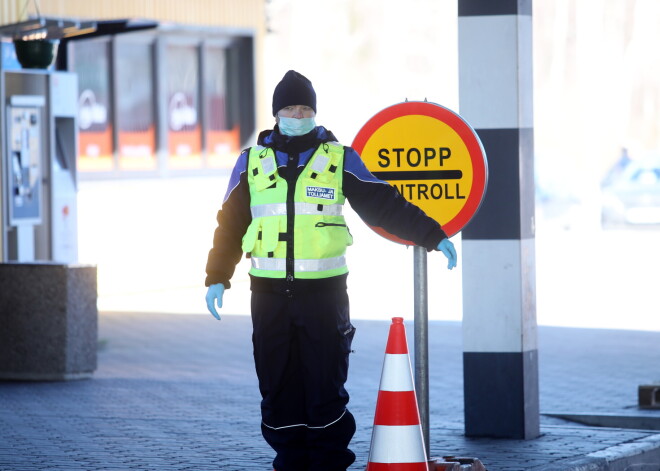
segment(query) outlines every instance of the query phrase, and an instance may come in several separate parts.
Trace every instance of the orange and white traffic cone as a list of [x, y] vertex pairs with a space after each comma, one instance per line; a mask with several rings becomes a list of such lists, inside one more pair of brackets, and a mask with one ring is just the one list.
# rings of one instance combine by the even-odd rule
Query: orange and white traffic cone
[[428, 466], [419, 413], [414, 387], [403, 318], [393, 317], [389, 332], [377, 401], [367, 471], [428, 471]]

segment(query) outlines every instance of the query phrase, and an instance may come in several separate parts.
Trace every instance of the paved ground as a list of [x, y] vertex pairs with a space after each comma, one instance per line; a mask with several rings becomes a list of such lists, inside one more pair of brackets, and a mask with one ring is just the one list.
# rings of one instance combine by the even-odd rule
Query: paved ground
[[[67, 470], [269, 470], [272, 454], [259, 435], [258, 391], [252, 365], [249, 317], [225, 315], [220, 323], [205, 315], [106, 313], [100, 314], [98, 369], [91, 380], [45, 383], [0, 382], [0, 471]], [[574, 471], [583, 470], [660, 471], [660, 430], [647, 430], [591, 427], [542, 415], [542, 436], [534, 440], [467, 439], [463, 433], [461, 326], [457, 321], [431, 321], [429, 326], [430, 348], [431, 456], [454, 455], [478, 457], [490, 471]], [[660, 422], [660, 411], [645, 411], [637, 409], [637, 386], [660, 378], [660, 332], [539, 327], [539, 360], [542, 413], [588, 413], [592, 415], [642, 417], [655, 426]], [[358, 426], [352, 445], [358, 459], [351, 469], [365, 469], [389, 321], [355, 320], [357, 329], [348, 387]], [[413, 344], [412, 321], [407, 327], [409, 346]]]

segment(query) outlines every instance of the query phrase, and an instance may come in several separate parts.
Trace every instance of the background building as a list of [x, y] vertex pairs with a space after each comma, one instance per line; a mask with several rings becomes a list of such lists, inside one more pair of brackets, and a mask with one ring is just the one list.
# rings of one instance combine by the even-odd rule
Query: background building
[[37, 17], [75, 19], [95, 22], [96, 31], [61, 40], [56, 69], [75, 71], [79, 79], [78, 120], [79, 136], [78, 171], [81, 178], [104, 177], [164, 176], [178, 173], [231, 167], [238, 151], [253, 138], [257, 120], [257, 109], [264, 109], [256, 92], [261, 89], [262, 61], [254, 59], [262, 52], [265, 26], [263, 1], [196, 1], [184, 3], [173, 1], [143, 2], [121, 1], [117, 2], [55, 1], [44, 0], [39, 2], [5, 1], [2, 23], [18, 22]]
[[[87, 1], [38, 0], [41, 15], [106, 21], [122, 19], [157, 23], [157, 28], [82, 40], [66, 61], [74, 68], [87, 53], [87, 70], [81, 70], [81, 81], [106, 90], [104, 110], [84, 96], [80, 109], [81, 135], [79, 202], [80, 261], [99, 264], [99, 307], [179, 312], [204, 312], [203, 270], [217, 211], [225, 191], [226, 166], [235, 160], [236, 120], [231, 103], [236, 89], [246, 85], [216, 80], [222, 68], [235, 70], [227, 56], [228, 38], [240, 37], [252, 42], [254, 104], [238, 100], [240, 111], [253, 107], [255, 131], [271, 127], [270, 104], [272, 89], [288, 69], [298, 69], [312, 80], [318, 95], [318, 122], [331, 129], [342, 143], [350, 145], [362, 125], [383, 108], [405, 100], [428, 100], [458, 111], [458, 63], [457, 2], [450, 0], [202, 0]], [[533, 0], [534, 91], [538, 316], [539, 324], [659, 329], [654, 274], [660, 261], [660, 252], [655, 249], [659, 225], [639, 224], [601, 230], [601, 181], [626, 149], [632, 160], [660, 153], [660, 61], [651, 46], [660, 43], [660, 3], [654, 0]], [[368, 270], [356, 267], [348, 281], [355, 288], [352, 298], [355, 316], [387, 318], [392, 313], [405, 314], [412, 300], [412, 252], [375, 237], [349, 212], [349, 223], [355, 238], [351, 262], [368, 261]], [[460, 266], [450, 274], [430, 260], [429, 267], [430, 291], [430, 317], [442, 319], [461, 319]], [[400, 274], [397, 299], [375, 296], [363, 287], [374, 285], [373, 273], [386, 273], [396, 266]], [[0, 24], [11, 23], [37, 14], [34, 0], [1, 0]], [[239, 294], [248, 292], [244, 267], [239, 267], [226, 312], [248, 312]], [[255, 135], [241, 125], [238, 148], [253, 145]], [[95, 132], [106, 139], [95, 148], [83, 145]], [[103, 117], [108, 124], [103, 131], [97, 122]], [[100, 73], [94, 61], [109, 69]], [[173, 120], [165, 112], [171, 102]], [[182, 94], [174, 93], [174, 85], [180, 84]], [[151, 81], [132, 79], [151, 75]], [[151, 54], [153, 63], [142, 60]]]

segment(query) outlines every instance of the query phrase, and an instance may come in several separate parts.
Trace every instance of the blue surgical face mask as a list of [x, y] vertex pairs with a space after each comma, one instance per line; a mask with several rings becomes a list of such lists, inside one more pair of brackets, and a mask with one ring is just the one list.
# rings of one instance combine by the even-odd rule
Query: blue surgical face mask
[[307, 134], [315, 128], [315, 118], [293, 118], [279, 117], [279, 129], [282, 134], [289, 136], [301, 136]]

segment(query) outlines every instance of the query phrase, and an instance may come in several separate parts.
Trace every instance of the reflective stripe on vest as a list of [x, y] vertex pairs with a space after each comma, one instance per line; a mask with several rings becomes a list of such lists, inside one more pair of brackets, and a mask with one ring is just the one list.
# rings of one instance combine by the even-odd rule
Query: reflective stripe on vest
[[[294, 204], [295, 215], [325, 215], [340, 216], [343, 212], [343, 206], [338, 204], [336, 205], [321, 205], [299, 202]], [[286, 215], [287, 213], [286, 203], [270, 203], [251, 207], [251, 213], [253, 218], [273, 216]]]
[[[338, 269], [346, 265], [345, 255], [337, 257], [324, 259], [310, 259], [304, 260], [296, 259], [294, 262], [294, 270], [297, 272], [315, 272]], [[250, 257], [252, 268], [261, 270], [274, 271], [282, 271], [286, 270], [286, 259], [277, 258]]]

